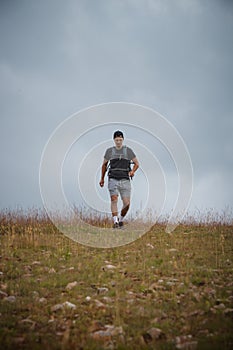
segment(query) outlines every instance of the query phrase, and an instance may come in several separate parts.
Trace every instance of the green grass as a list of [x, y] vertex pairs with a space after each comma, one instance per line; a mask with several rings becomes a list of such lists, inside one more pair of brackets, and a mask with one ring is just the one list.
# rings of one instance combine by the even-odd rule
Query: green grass
[[[177, 337], [188, 336], [195, 344], [195, 349], [231, 349], [233, 345], [232, 327], [233, 253], [233, 226], [220, 223], [206, 224], [189, 223], [178, 226], [172, 234], [165, 233], [165, 225], [157, 224], [140, 239], [123, 247], [104, 249], [86, 247], [70, 240], [60, 233], [47, 218], [7, 216], [2, 215], [0, 225], [1, 238], [0, 279], [0, 290], [10, 296], [15, 296], [15, 301], [11, 302], [0, 296], [0, 343], [2, 349], [102, 349], [175, 349], [177, 345]], [[122, 332], [116, 332], [98, 339], [92, 336], [97, 330], [93, 328], [93, 321], [101, 322], [103, 329], [107, 324], [122, 328]], [[166, 335], [162, 339], [143, 341], [143, 335], [152, 327], [159, 328]], [[53, 306], [67, 301], [76, 305], [76, 309], [63, 308], [53, 312]], [[66, 287], [68, 283], [78, 281], [76, 286], [68, 291]], [[107, 263], [116, 267], [111, 270], [106, 268]], [[108, 288], [103, 292], [97, 292], [102, 287]]]

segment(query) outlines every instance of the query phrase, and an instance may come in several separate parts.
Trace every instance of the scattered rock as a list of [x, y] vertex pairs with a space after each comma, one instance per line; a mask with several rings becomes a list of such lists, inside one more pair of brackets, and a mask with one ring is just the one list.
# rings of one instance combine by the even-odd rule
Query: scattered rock
[[51, 273], [56, 273], [56, 270], [54, 268], [50, 268], [48, 271], [48, 273], [53, 274]]
[[103, 267], [101, 268], [105, 271], [106, 270], [112, 270], [116, 269], [116, 266], [115, 266], [111, 264], [108, 264]]
[[111, 341], [111, 332], [109, 330], [105, 330], [105, 329], [103, 330], [99, 330], [91, 334], [91, 337], [96, 340], [105, 342], [107, 341]]
[[150, 249], [154, 249], [154, 246], [152, 244], [148, 243], [147, 242], [146, 246], [152, 248]]
[[100, 322], [98, 321], [94, 321], [94, 324], [91, 325], [90, 329], [95, 329], [96, 327], [96, 330], [92, 331], [91, 336], [94, 339], [100, 341], [106, 342], [110, 342], [112, 339], [112, 337], [118, 336], [123, 337], [124, 331], [123, 333], [123, 329], [121, 326], [117, 327], [116, 327], [113, 325], [104, 325]]
[[223, 310], [227, 307], [222, 303], [218, 304], [220, 305], [215, 305], [214, 308], [219, 310]]
[[7, 296], [9, 297], [5, 297], [3, 300], [13, 303], [16, 301], [16, 297], [14, 296]]
[[25, 337], [21, 336], [23, 337], [16, 337], [12, 338], [13, 342], [16, 344], [20, 344], [24, 343], [25, 339]]
[[76, 309], [76, 305], [67, 301], [63, 303], [63, 307], [64, 306], [70, 309]]
[[65, 307], [71, 309], [76, 309], [76, 305], [67, 301], [62, 304], [57, 304], [51, 307], [51, 311], [53, 312], [57, 312], [59, 310], [63, 309]]
[[166, 339], [166, 335], [165, 334], [161, 329], [152, 327], [146, 332], [142, 335], [144, 342], [147, 344], [153, 341], [157, 340]]
[[0, 299], [2, 299], [8, 296], [8, 294], [0, 290]]
[[79, 284], [77, 283], [79, 282], [76, 281], [68, 283], [67, 287], [66, 285], [66, 290], [70, 290], [77, 286]]
[[224, 310], [224, 314], [228, 314], [227, 315], [229, 314], [232, 315], [233, 313], [233, 308], [227, 308]]
[[106, 308], [106, 305], [98, 300], [97, 299], [93, 300], [95, 301], [96, 305], [97, 308], [104, 309]]
[[32, 265], [41, 265], [41, 262], [39, 261], [34, 261], [33, 260]]
[[111, 303], [112, 302], [112, 298], [108, 297], [109, 296], [104, 296], [103, 299], [106, 303]]
[[2, 283], [0, 286], [1, 289], [3, 290], [7, 290], [8, 285], [6, 283]]
[[57, 312], [59, 310], [63, 309], [63, 304], [57, 304], [53, 306], [52, 305], [51, 310], [53, 312]]
[[40, 297], [38, 301], [40, 302], [38, 303], [47, 303], [47, 299], [43, 297], [42, 297], [41, 298]]
[[85, 300], [89, 302], [91, 299], [91, 297], [90, 296], [86, 296]]
[[92, 333], [100, 330], [104, 330], [105, 328], [104, 324], [98, 320], [93, 320], [88, 330], [90, 331], [88, 332], [92, 332]]
[[98, 288], [97, 289], [97, 293], [100, 294], [106, 294], [104, 293], [108, 292], [109, 289], [105, 287], [100, 287]]
[[31, 324], [30, 329], [33, 330], [35, 329], [36, 323], [37, 322], [30, 320], [32, 319], [27, 318], [26, 319], [20, 320], [19, 323], [27, 323]]
[[176, 348], [176, 349], [189, 350], [193, 350], [197, 348], [197, 346], [198, 342], [193, 340], [192, 339], [192, 335], [185, 335], [183, 336], [178, 336], [175, 338]]
[[191, 342], [187, 342], [182, 344], [177, 344], [176, 347], [177, 349], [188, 350], [193, 350], [197, 348], [197, 346], [198, 342], [196, 341], [189, 341]]

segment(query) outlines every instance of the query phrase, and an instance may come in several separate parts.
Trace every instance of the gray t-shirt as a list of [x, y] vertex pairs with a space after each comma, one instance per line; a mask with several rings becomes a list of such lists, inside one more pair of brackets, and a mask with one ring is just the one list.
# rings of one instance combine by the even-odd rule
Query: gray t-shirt
[[112, 158], [125, 158], [123, 148], [125, 147], [126, 149], [126, 159], [131, 160], [136, 157], [135, 153], [133, 151], [130, 147], [126, 146], [121, 146], [123, 147], [121, 149], [117, 149], [114, 145], [113, 147], [108, 148], [105, 153], [104, 158], [109, 161]]

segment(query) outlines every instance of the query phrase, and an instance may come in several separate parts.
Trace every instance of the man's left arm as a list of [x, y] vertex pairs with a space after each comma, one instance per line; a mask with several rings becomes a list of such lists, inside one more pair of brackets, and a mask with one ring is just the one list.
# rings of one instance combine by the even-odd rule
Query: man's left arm
[[129, 172], [129, 176], [132, 178], [134, 175], [136, 171], [139, 167], [139, 163], [137, 158], [135, 156], [132, 160], [134, 164], [133, 169]]

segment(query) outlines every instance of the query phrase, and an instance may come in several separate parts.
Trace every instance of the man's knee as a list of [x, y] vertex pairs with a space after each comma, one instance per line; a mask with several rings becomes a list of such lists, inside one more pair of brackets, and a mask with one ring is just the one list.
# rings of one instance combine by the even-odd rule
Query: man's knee
[[125, 207], [129, 208], [130, 204], [130, 198], [123, 198], [123, 203], [124, 207]]
[[118, 195], [111, 195], [111, 202], [116, 202], [118, 199]]

